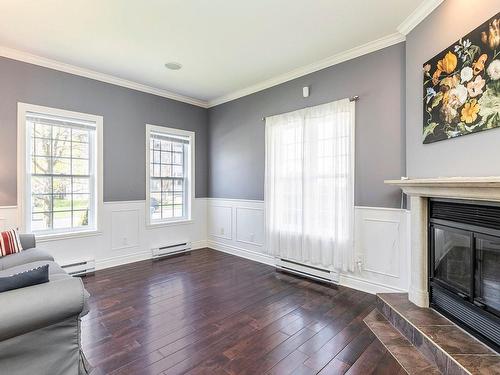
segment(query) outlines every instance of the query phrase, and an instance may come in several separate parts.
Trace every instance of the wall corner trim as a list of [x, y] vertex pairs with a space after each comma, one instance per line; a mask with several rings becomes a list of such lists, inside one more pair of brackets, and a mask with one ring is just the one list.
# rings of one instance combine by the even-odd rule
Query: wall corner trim
[[127, 88], [186, 103], [207, 109], [208, 103], [205, 101], [175, 93], [167, 90], [157, 88], [128, 80], [107, 74], [69, 64], [58, 61], [0, 45], [0, 56], [7, 58], [32, 64], [79, 76]]
[[399, 33], [405, 36], [407, 35], [419, 24], [439, 6], [444, 0], [425, 0], [399, 25], [397, 29]]

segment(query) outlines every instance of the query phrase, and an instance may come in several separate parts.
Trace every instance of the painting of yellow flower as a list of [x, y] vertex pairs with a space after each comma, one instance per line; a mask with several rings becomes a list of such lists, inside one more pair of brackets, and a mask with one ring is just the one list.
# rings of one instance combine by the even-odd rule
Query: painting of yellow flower
[[424, 115], [423, 136], [423, 143], [435, 142], [481, 131], [500, 127], [500, 13], [498, 13], [423, 65], [423, 111]]

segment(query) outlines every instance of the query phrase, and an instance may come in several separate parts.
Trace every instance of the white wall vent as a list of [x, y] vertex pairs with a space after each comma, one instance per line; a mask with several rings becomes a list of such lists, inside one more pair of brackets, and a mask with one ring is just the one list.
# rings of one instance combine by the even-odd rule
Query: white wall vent
[[339, 283], [339, 273], [335, 271], [314, 266], [307, 265], [295, 261], [289, 260], [282, 258], [276, 258], [276, 267], [282, 271], [289, 272], [296, 275], [313, 279], [319, 281], [329, 283]]
[[61, 265], [61, 268], [67, 272], [68, 274], [73, 276], [84, 275], [95, 271], [95, 259], [90, 258], [86, 258], [86, 259], [70, 261]]
[[191, 242], [182, 242], [180, 243], [170, 244], [155, 248], [152, 248], [152, 257], [153, 259], [158, 258], [165, 256], [177, 254], [189, 251], [191, 250]]

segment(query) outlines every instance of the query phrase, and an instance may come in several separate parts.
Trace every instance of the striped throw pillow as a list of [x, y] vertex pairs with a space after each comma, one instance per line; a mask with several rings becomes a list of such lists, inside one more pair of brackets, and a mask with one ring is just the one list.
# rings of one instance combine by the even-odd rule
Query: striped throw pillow
[[13, 254], [18, 253], [23, 250], [19, 237], [18, 233], [16, 229], [12, 229], [4, 232], [0, 232], [0, 257], [1, 257]]

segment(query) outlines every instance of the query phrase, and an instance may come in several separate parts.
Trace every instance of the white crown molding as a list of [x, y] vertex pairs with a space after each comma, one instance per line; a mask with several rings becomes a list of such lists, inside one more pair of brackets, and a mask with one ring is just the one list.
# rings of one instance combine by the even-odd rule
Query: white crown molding
[[405, 37], [399, 33], [395, 33], [353, 48], [326, 58], [317, 62], [301, 67], [269, 79], [248, 87], [209, 101], [207, 106], [210, 108], [254, 93], [280, 84], [300, 77], [323, 69], [361, 56], [387, 47], [405, 41]]
[[206, 101], [201, 100], [185, 96], [161, 89], [142, 84], [99, 72], [50, 59], [4, 46], [0, 46], [0, 56], [40, 66], [68, 73], [92, 79], [127, 88], [186, 103], [205, 108], [209, 105]]
[[425, 0], [398, 26], [397, 31], [403, 35], [407, 35], [420, 23], [438, 7], [444, 0]]

